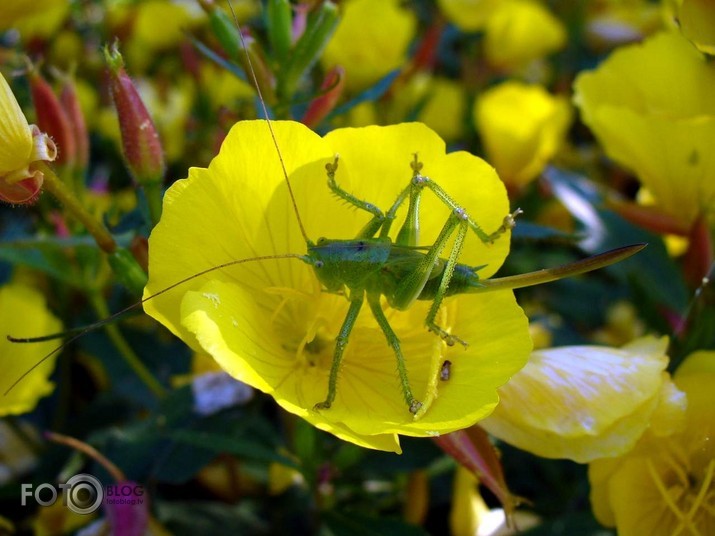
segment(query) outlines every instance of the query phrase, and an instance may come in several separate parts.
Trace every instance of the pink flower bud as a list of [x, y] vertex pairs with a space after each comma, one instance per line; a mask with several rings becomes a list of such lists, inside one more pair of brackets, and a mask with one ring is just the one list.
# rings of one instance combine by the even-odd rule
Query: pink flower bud
[[343, 92], [344, 88], [345, 70], [342, 66], [335, 66], [326, 74], [320, 89], [322, 94], [311, 102], [302, 120], [304, 124], [312, 128], [316, 127], [334, 108]]
[[75, 83], [71, 76], [64, 76], [62, 79], [62, 86], [60, 96], [60, 102], [64, 109], [69, 120], [69, 124], [73, 134], [76, 147], [76, 165], [83, 170], [87, 168], [89, 160], [89, 138], [87, 130], [85, 118], [80, 105]]
[[75, 162], [77, 147], [74, 133], [66, 111], [51, 87], [38, 71], [33, 69], [29, 76], [32, 98], [37, 117], [37, 123], [40, 130], [52, 137], [58, 149], [56, 162], [61, 165], [73, 166]]
[[115, 44], [111, 49], [105, 48], [105, 56], [109, 66], [110, 88], [118, 116], [121, 134], [124, 157], [131, 174], [138, 183], [143, 184], [156, 183], [163, 180], [165, 169], [165, 164], [162, 146], [157, 130], [134, 84], [124, 68], [123, 59]]

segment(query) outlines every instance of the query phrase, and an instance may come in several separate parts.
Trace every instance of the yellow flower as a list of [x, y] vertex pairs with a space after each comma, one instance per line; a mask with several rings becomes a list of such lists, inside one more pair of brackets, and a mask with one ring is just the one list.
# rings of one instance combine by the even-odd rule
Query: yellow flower
[[43, 174], [33, 167], [33, 163], [42, 160], [53, 161], [58, 153], [51, 139], [34, 125], [29, 125], [12, 92], [4, 77], [0, 73], [0, 199], [12, 203], [26, 203], [35, 200], [43, 183]]
[[499, 389], [500, 403], [491, 416], [480, 423], [488, 432], [513, 445], [547, 458], [568, 458], [582, 463], [606, 456], [616, 456], [630, 450], [649, 425], [654, 413], [677, 416], [683, 405], [682, 394], [674, 388], [665, 369], [668, 363], [666, 354], [667, 338], [644, 337], [620, 349], [594, 346], [578, 346], [555, 348], [533, 352], [529, 363], [507, 384]]
[[557, 152], [562, 144], [571, 121], [572, 111], [566, 98], [553, 96], [542, 87], [510, 81], [485, 91], [477, 100], [473, 112], [474, 120], [482, 138], [487, 158], [496, 168], [500, 176], [508, 185], [517, 189], [526, 185], [540, 174], [548, 162]]
[[0, 31], [11, 29], [17, 30], [25, 41], [35, 37], [46, 38], [52, 35], [60, 26], [69, 12], [70, 4], [67, 0], [14, 0], [0, 3]]
[[678, 19], [683, 35], [695, 44], [701, 51], [711, 55], [715, 55], [715, 4], [710, 0], [682, 0], [678, 10]]
[[715, 381], [715, 351], [704, 351], [690, 356], [675, 374], [674, 382], [688, 396], [684, 426], [674, 434], [665, 436], [647, 433], [633, 450], [618, 458], [594, 461], [589, 468], [589, 478], [592, 487], [591, 498], [592, 506], [597, 519], [606, 526], [616, 527], [620, 536], [648, 534], [653, 536], [668, 535], [703, 535], [715, 533], [715, 392], [713, 388]]
[[447, 141], [454, 141], [460, 137], [464, 129], [466, 106], [466, 97], [465, 90], [463, 85], [447, 78], [433, 78], [428, 85], [425, 103], [419, 114], [419, 120], [425, 123]]
[[[418, 72], [403, 83], [397, 82], [392, 90], [393, 99], [382, 108], [388, 120], [383, 122], [373, 121], [371, 123], [397, 123], [416, 115], [418, 120], [437, 132], [448, 143], [457, 140], [463, 132], [466, 123], [467, 97], [463, 84], [448, 78], [434, 76], [426, 72]], [[364, 121], [359, 126], [365, 126], [371, 124]], [[351, 122], [351, 126], [359, 125]]]
[[237, 77], [236, 75], [225, 69], [220, 68], [210, 63], [202, 63], [200, 73], [200, 86], [204, 93], [210, 100], [214, 108], [217, 109], [222, 106], [231, 109], [234, 105], [236, 100], [248, 100], [254, 98], [255, 92], [251, 85]]
[[506, 0], [500, 6], [488, 20], [485, 29], [484, 52], [490, 63], [501, 68], [511, 69], [522, 67], [532, 61], [546, 56], [562, 48], [566, 42], [566, 32], [563, 24], [542, 5], [535, 0]]
[[[420, 419], [411, 415], [403, 399], [396, 370], [396, 358], [367, 307], [360, 314], [346, 350], [337, 387], [337, 398], [330, 409], [317, 411], [312, 407], [325, 399], [336, 337], [349, 305], [344, 296], [322, 291], [311, 267], [295, 259], [276, 259], [243, 264], [202, 276], [145, 304], [146, 311], [195, 349], [210, 353], [228, 374], [273, 396], [283, 408], [344, 439], [376, 449], [399, 451], [398, 434], [428, 436], [465, 428], [488, 414], [497, 402], [496, 389], [524, 364], [530, 349], [527, 323], [511, 292], [498, 292], [447, 299], [438, 321], [472, 344], [468, 349], [449, 347], [423, 327], [430, 303], [419, 302], [405, 312], [385, 311], [400, 341], [413, 391], [423, 402], [438, 396]], [[162, 219], [150, 236], [150, 280], [145, 291], [146, 296], [197, 272], [236, 259], [306, 251], [289, 198], [277, 154], [265, 121], [240, 122], [232, 129], [208, 169], [192, 168], [188, 179], [176, 182], [166, 194]], [[325, 164], [341, 154], [336, 180], [348, 191], [381, 207], [389, 207], [411, 178], [410, 162], [417, 151], [425, 173], [441, 184], [487, 230], [497, 229], [509, 208], [504, 188], [491, 167], [467, 152], [445, 154], [444, 141], [422, 124], [335, 130], [322, 138], [299, 123], [274, 121], [273, 125], [308, 237], [354, 238], [369, 218], [338, 203], [326, 185]], [[487, 278], [498, 269], [509, 249], [508, 236], [486, 246], [470, 235], [461, 261], [470, 265], [487, 265], [479, 274]], [[440, 202], [427, 194], [422, 201], [421, 243], [433, 243], [450, 212]], [[451, 381], [435, 383], [444, 358], [453, 362]]]
[[438, 4], [447, 19], [461, 30], [467, 32], [471, 32], [483, 29], [492, 14], [504, 0], [438, 0]]
[[660, 208], [689, 225], [703, 212], [711, 211], [715, 202], [715, 160], [712, 149], [715, 138], [715, 68], [691, 44], [676, 33], [660, 33], [641, 44], [625, 47], [615, 52], [594, 71], [580, 74], [575, 83], [575, 100], [580, 108], [585, 122], [592, 130], [610, 158], [633, 171], [653, 195]]
[[10, 284], [0, 288], [0, 322], [3, 332], [0, 336], [0, 355], [3, 359], [3, 371], [0, 383], [0, 416], [25, 413], [34, 409], [40, 398], [52, 392], [54, 386], [49, 377], [54, 369], [56, 356], [51, 357], [42, 363], [16, 385], [7, 393], [8, 389], [31, 367], [57, 346], [55, 341], [30, 344], [11, 343], [5, 336], [29, 337], [59, 332], [62, 325], [49, 311], [41, 294], [31, 288], [18, 284]]
[[371, 85], [390, 72], [404, 65], [407, 59], [408, 47], [415, 34], [417, 21], [414, 13], [401, 7], [399, 0], [351, 0], [345, 2], [340, 22], [322, 57], [323, 66], [327, 69], [339, 64], [346, 69], [345, 85], [348, 90], [361, 90]]

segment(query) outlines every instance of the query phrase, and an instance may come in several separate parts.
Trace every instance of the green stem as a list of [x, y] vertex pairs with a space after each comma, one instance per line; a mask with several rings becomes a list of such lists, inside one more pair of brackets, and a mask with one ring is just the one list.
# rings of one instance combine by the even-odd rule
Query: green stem
[[148, 206], [152, 229], [159, 222], [162, 212], [162, 184], [159, 180], [158, 182], [147, 182], [143, 183], [144, 190]]
[[44, 177], [43, 187], [51, 193], [58, 201], [64, 205], [65, 209], [83, 224], [87, 230], [94, 238], [99, 247], [104, 251], [111, 254], [117, 249], [117, 245], [110, 233], [102, 223], [89, 212], [84, 207], [67, 185], [62, 182], [52, 169], [43, 162], [37, 162], [35, 165], [37, 169], [43, 173]]
[[[166, 395], [166, 390], [143, 363], [136, 354], [118, 329], [116, 325], [106, 325], [104, 328], [108, 336], [127, 364], [139, 378], [155, 396], [160, 399]], [[98, 315], [103, 318], [107, 317], [110, 313], [105, 301], [98, 292], [93, 290], [89, 292], [90, 301]]]

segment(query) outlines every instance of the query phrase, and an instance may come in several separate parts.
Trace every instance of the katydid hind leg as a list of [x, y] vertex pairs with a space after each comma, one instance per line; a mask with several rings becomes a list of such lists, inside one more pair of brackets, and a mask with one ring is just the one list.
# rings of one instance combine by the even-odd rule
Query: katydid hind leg
[[467, 343], [453, 334], [449, 333], [441, 327], [436, 324], [436, 318], [453, 275], [460, 254], [463, 247], [468, 227], [466, 219], [460, 219], [458, 227], [456, 237], [451, 249], [450, 254], [443, 271], [439, 285], [427, 316], [425, 322], [429, 330], [440, 335], [447, 345], [452, 346], [457, 342], [466, 347]]

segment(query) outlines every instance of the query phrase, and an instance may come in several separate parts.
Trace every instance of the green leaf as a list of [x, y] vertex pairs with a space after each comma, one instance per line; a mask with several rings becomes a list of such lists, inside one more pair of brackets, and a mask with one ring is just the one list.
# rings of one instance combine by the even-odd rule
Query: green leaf
[[614, 212], [604, 208], [604, 194], [596, 184], [582, 176], [551, 167], [544, 174], [553, 189], [555, 195], [583, 226], [585, 230], [585, 238], [578, 244], [587, 253], [599, 253], [609, 249], [636, 243], [649, 243], [648, 247], [631, 258], [608, 269], [610, 273], [622, 279], [631, 276], [636, 279], [638, 284], [649, 291], [661, 305], [665, 305], [675, 311], [682, 311], [687, 304], [688, 292], [680, 272], [666, 250], [661, 237], [634, 226]]
[[267, 462], [276, 462], [293, 468], [297, 467], [294, 461], [268, 448], [263, 444], [249, 439], [245, 439], [213, 433], [191, 430], [177, 430], [169, 433], [168, 437], [177, 442], [201, 447], [216, 453], [227, 453], [244, 458]]

